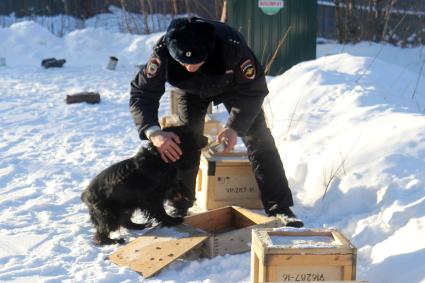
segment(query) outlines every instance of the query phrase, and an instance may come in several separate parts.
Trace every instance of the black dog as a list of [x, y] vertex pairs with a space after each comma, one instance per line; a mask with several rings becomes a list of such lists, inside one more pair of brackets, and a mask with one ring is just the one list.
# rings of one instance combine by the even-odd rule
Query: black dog
[[[183, 222], [183, 217], [173, 217], [167, 214], [164, 208], [164, 201], [169, 200], [176, 209], [185, 211], [193, 205], [194, 197], [189, 194], [190, 190], [184, 187], [182, 180], [179, 178], [181, 170], [194, 167], [200, 150], [207, 145], [207, 138], [203, 136], [195, 137], [187, 127], [182, 126], [168, 128], [163, 130], [173, 132], [179, 136], [183, 153], [178, 161], [167, 163], [162, 160], [156, 148], [150, 143], [139, 151], [135, 156], [117, 163], [104, 170], [92, 180], [81, 196], [82, 201], [88, 206], [91, 220], [96, 229], [93, 239], [96, 245], [123, 243], [123, 239], [114, 240], [109, 237], [109, 233], [116, 230], [121, 226], [130, 229], [143, 229], [149, 226], [154, 219], [165, 226], [177, 225]], [[135, 209], [140, 209], [148, 219], [148, 223], [140, 224], [130, 221]]]

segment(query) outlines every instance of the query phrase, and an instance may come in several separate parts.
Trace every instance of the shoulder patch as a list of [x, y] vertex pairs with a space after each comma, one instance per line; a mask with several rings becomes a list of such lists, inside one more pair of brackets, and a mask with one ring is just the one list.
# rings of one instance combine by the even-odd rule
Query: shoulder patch
[[240, 66], [240, 69], [242, 73], [245, 77], [246, 78], [251, 80], [255, 78], [256, 74], [256, 70], [254, 65], [251, 60], [252, 59], [247, 59], [247, 60], [243, 62]]
[[149, 78], [153, 78], [158, 74], [161, 63], [160, 59], [158, 57], [154, 56], [148, 62], [146, 66], [145, 73], [146, 77]]

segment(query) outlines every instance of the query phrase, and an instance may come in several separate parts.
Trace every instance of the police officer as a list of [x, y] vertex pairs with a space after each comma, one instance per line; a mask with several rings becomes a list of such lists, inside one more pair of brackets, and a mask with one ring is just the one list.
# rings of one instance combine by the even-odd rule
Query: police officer
[[[223, 103], [230, 114], [224, 129], [218, 134], [217, 139], [225, 144], [225, 151], [231, 150], [237, 142], [237, 135], [241, 136], [247, 148], [249, 158], [261, 193], [261, 197], [266, 213], [271, 216], [279, 216], [288, 226], [303, 227], [303, 222], [296, 217], [289, 207], [293, 205], [292, 197], [281, 161], [271, 133], [266, 124], [262, 106], [263, 101], [268, 92], [263, 68], [247, 45], [240, 33], [223, 23], [194, 17], [174, 19], [170, 24], [165, 35], [159, 39], [147, 64], [137, 75], [131, 84], [130, 110], [141, 139], [149, 139], [157, 148], [164, 162], [175, 162], [182, 154], [179, 137], [173, 133], [161, 131], [158, 121], [159, 100], [165, 91], [166, 82], [181, 90], [177, 99], [179, 119], [199, 134], [203, 134], [204, 120], [210, 102], [216, 104]], [[198, 170], [200, 152], [194, 166], [183, 173], [188, 189], [187, 193], [194, 202], [196, 174]]]

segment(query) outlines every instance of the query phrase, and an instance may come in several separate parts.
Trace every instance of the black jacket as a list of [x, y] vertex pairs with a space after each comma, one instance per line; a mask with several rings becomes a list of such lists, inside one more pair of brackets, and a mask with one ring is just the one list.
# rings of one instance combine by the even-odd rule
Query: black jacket
[[137, 75], [131, 83], [130, 109], [141, 139], [146, 139], [144, 132], [149, 127], [158, 125], [158, 115], [159, 101], [165, 90], [165, 83], [167, 82], [191, 95], [197, 95], [203, 98], [212, 100], [217, 104], [231, 98], [232, 108], [226, 126], [235, 130], [242, 136], [246, 134], [255, 118], [261, 110], [261, 106], [264, 98], [268, 93], [263, 68], [247, 45], [241, 34], [232, 28], [222, 23], [198, 18], [193, 18], [192, 20], [206, 21], [215, 27], [215, 33], [210, 35], [215, 37], [215, 45], [213, 52], [198, 71], [194, 73], [187, 72], [183, 66], [172, 58], [169, 53], [163, 37], [158, 41], [146, 66]]

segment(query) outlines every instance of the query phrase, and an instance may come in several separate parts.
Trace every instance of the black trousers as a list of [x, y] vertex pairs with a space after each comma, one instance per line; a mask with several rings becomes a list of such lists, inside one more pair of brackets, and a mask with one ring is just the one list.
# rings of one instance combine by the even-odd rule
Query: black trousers
[[[247, 149], [248, 156], [261, 193], [261, 198], [265, 211], [269, 215], [274, 215], [283, 209], [293, 205], [293, 200], [292, 196], [281, 160], [272, 135], [266, 123], [263, 111], [260, 111], [247, 133], [242, 139]], [[178, 113], [180, 122], [192, 128], [196, 133], [203, 134], [205, 116], [209, 105], [213, 99], [203, 99], [199, 96], [182, 92], [176, 92], [178, 105]], [[186, 187], [192, 190], [188, 194], [194, 197], [195, 193], [196, 177], [200, 160], [200, 153], [198, 159], [193, 163], [198, 165], [182, 173]], [[227, 111], [230, 111], [232, 107], [232, 99], [222, 99]]]

